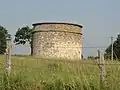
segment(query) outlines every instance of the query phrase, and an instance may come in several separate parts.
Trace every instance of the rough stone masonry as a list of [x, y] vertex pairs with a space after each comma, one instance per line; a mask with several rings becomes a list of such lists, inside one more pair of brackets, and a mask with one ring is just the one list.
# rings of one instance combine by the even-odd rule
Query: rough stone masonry
[[46, 22], [44, 23], [37, 23], [33, 24], [34, 28], [33, 29], [33, 44], [32, 42], [33, 48], [33, 56], [39, 56], [43, 58], [49, 58], [66, 59], [75, 60], [79, 60], [81, 59], [82, 49], [82, 34], [81, 30], [82, 26], [77, 24], [68, 23], [54, 22]]

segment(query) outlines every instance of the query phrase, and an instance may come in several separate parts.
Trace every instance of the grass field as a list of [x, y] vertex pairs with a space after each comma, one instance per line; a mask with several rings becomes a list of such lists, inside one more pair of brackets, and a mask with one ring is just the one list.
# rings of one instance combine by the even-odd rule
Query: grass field
[[85, 61], [75, 61], [48, 59], [37, 58], [28, 56], [12, 56], [12, 65], [11, 74], [8, 80], [7, 76], [6, 78], [5, 69], [5, 56], [0, 56], [0, 90], [119, 90], [120, 88], [120, 65], [116, 65], [116, 64], [120, 64], [119, 62], [111, 62], [107, 61], [106, 63], [113, 64], [115, 65], [106, 65], [106, 80], [103, 86], [103, 87], [100, 88], [99, 68], [95, 63], [96, 62], [87, 60]]

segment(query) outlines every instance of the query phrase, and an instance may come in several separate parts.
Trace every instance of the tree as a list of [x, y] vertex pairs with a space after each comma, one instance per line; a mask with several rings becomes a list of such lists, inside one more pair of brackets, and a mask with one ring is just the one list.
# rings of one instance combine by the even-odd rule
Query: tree
[[98, 59], [98, 56], [88, 56], [87, 59], [89, 60], [93, 60]]
[[[120, 59], [120, 34], [118, 34], [117, 39], [114, 41], [113, 46], [113, 58], [116, 59]], [[105, 54], [105, 58], [110, 58], [111, 56], [112, 48], [111, 50], [112, 46], [111, 43], [105, 51], [106, 53]]]
[[16, 45], [21, 44], [22, 45], [26, 45], [24, 44], [29, 43], [31, 47], [31, 56], [33, 54], [32, 45], [32, 29], [27, 26], [21, 28], [19, 28], [16, 33], [15, 36], [14, 43], [16, 43]]
[[7, 47], [6, 43], [7, 44], [6, 42], [7, 38], [10, 38], [10, 33], [9, 35], [7, 30], [5, 30], [7, 29], [2, 26], [0, 26], [0, 54], [4, 54], [6, 50], [6, 45]]

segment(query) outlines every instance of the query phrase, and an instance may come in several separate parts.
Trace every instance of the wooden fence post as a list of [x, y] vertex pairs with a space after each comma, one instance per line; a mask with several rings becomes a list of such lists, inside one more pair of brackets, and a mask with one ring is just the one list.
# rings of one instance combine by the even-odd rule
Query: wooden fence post
[[105, 80], [106, 73], [105, 68], [105, 62], [104, 57], [104, 53], [99, 50], [98, 51], [98, 58], [99, 56], [98, 60], [98, 64], [100, 72], [100, 83], [102, 86], [103, 87]]
[[12, 51], [12, 47], [11, 38], [9, 38], [7, 39], [7, 43], [6, 56], [6, 72], [8, 75], [9, 77], [11, 70], [11, 56], [12, 52], [10, 51]]

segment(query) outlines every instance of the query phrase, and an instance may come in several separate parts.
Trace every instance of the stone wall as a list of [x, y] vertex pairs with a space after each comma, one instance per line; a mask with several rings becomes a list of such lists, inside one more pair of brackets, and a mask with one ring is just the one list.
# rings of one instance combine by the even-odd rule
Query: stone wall
[[78, 26], [73, 24], [72, 26], [72, 24], [52, 23], [43, 23], [45, 24], [35, 25], [34, 24], [33, 39], [33, 55], [38, 56], [49, 58], [62, 58], [66, 59], [65, 58], [74, 60], [77, 59], [81, 59], [82, 48], [80, 47], [82, 47], [81, 36], [82, 35], [81, 32], [81, 27]]

